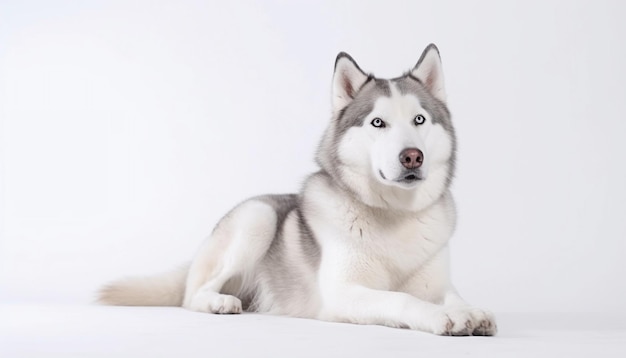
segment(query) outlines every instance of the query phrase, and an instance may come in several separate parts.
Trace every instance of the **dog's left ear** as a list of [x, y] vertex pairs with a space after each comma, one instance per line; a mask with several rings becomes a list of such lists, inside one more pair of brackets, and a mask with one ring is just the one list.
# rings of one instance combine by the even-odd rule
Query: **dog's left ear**
[[411, 75], [420, 80], [433, 96], [445, 103], [446, 101], [446, 94], [441, 60], [438, 49], [434, 44], [429, 44], [423, 52], [419, 60], [411, 72]]
[[332, 97], [333, 113], [337, 113], [348, 105], [354, 98], [363, 85], [369, 79], [368, 75], [363, 72], [353, 58], [345, 52], [340, 52], [336, 58], [333, 78]]

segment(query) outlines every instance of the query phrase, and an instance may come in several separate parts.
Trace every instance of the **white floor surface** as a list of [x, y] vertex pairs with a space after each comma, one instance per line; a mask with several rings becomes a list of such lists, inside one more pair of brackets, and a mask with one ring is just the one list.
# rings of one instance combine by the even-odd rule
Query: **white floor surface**
[[180, 308], [165, 308], [0, 304], [0, 358], [23, 357], [244, 357], [456, 357], [467, 356], [498, 357], [626, 357], [626, 315], [560, 314], [546, 314], [496, 313], [500, 333], [495, 337], [441, 337], [419, 332], [375, 326], [362, 326], [246, 313], [241, 315], [221, 316], [189, 312]]

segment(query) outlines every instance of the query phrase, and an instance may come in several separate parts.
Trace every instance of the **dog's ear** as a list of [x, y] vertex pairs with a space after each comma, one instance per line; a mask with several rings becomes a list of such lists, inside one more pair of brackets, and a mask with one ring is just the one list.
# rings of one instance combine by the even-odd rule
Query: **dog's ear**
[[438, 49], [434, 44], [431, 44], [426, 47], [417, 63], [411, 72], [411, 75], [420, 80], [423, 85], [427, 88], [432, 95], [443, 102], [446, 102], [446, 94], [441, 60]]
[[350, 55], [344, 52], [342, 52], [337, 55], [333, 77], [332, 94], [333, 113], [337, 113], [348, 105], [354, 98], [359, 90], [368, 79], [368, 75], [364, 73]]

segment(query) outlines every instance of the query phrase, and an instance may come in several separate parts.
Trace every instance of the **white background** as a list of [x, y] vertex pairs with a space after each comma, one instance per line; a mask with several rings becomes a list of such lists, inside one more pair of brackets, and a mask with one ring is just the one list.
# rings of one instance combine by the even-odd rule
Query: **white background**
[[459, 226], [452, 244], [454, 279], [461, 293], [472, 303], [497, 311], [625, 312], [626, 194], [625, 144], [626, 126], [626, 32], [624, 3], [617, 1], [423, 2], [411, 1], [243, 2], [157, 1], [4, 1], [0, 3], [0, 302], [89, 302], [99, 284], [126, 274], [144, 274], [166, 270], [190, 259], [217, 220], [236, 203], [252, 194], [295, 192], [306, 175], [315, 170], [313, 154], [330, 112], [330, 83], [335, 55], [347, 50], [364, 69], [382, 77], [396, 76], [412, 67], [428, 42], [437, 43], [443, 58], [449, 101], [459, 140], [459, 166], [453, 189], [458, 203]]

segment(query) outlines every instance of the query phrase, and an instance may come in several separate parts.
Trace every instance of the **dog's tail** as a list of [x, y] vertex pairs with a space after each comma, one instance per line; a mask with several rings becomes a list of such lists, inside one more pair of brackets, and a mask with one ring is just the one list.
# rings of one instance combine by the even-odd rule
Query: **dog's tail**
[[108, 305], [129, 306], [182, 306], [184, 295], [186, 279], [189, 268], [189, 264], [172, 271], [145, 277], [134, 277], [123, 279], [109, 283], [100, 290], [97, 295], [97, 303]]

